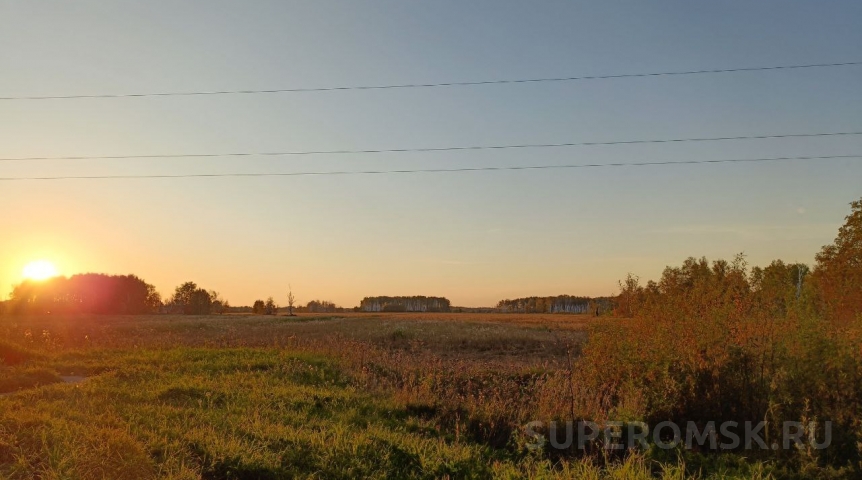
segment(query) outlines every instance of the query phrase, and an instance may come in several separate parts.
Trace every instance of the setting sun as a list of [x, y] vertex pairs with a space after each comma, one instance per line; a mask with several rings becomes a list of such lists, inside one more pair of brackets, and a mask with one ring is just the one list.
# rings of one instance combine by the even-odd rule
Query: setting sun
[[22, 274], [25, 279], [37, 280], [44, 280], [58, 275], [58, 272], [54, 265], [50, 262], [45, 260], [38, 260], [30, 263], [25, 266], [22, 272]]

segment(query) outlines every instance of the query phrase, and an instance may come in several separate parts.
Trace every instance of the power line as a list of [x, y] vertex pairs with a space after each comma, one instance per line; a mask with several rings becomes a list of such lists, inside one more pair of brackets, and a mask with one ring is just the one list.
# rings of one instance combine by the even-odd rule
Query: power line
[[583, 146], [597, 146], [674, 143], [747, 140], [822, 137], [853, 136], [862, 135], [861, 132], [834, 132], [741, 136], [713, 137], [608, 141], [602, 142], [585, 142], [530, 144], [485, 145], [387, 149], [351, 150], [260, 152], [201, 153], [183, 154], [123, 155], [96, 156], [21, 157], [0, 158], [1, 162], [56, 160], [99, 160], [144, 159], [197, 158], [265, 156], [298, 156], [323, 155], [368, 154], [434, 152], [489, 150], [576, 147]]
[[116, 94], [49, 95], [45, 96], [22, 96], [0, 97], [0, 100], [53, 100], [76, 99], [147, 97], [197, 96], [216, 95], [236, 95], [290, 93], [325, 92], [338, 91], [451, 87], [558, 82], [653, 77], [676, 76], [744, 72], [822, 68], [862, 65], [862, 60], [852, 62], [830, 63], [716, 69], [604, 75], [519, 79], [503, 79], [479, 81], [468, 81], [433, 83], [394, 84], [378, 85], [361, 85], [326, 87], [290, 88], [259, 90], [226, 90], [179, 92], [159, 92]]
[[590, 168], [677, 165], [735, 163], [775, 162], [797, 160], [807, 160], [853, 158], [862, 158], [862, 154], [850, 155], [778, 157], [743, 159], [694, 160], [686, 161], [666, 161], [623, 163], [585, 164], [523, 166], [501, 167], [471, 167], [448, 169], [383, 170], [304, 172], [292, 172], [278, 173], [274, 172], [252, 173], [176, 174], [134, 175], [63, 176], [41, 177], [0, 177], [0, 181], [48, 180], [143, 179], [174, 178], [205, 178], [228, 177], [284, 177], [307, 176], [396, 174], [471, 172], [525, 170], [565, 169]]

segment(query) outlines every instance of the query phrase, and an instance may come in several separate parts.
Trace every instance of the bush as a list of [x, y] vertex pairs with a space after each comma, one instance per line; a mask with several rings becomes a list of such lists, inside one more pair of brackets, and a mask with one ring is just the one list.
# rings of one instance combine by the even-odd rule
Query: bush
[[772, 453], [802, 465], [827, 465], [852, 468], [858, 476], [862, 458], [862, 299], [862, 201], [852, 203], [854, 209], [833, 245], [824, 246], [812, 275], [804, 265], [789, 265], [777, 260], [764, 269], [755, 268], [749, 273], [742, 254], [731, 262], [689, 258], [678, 268], [667, 267], [660, 280], [642, 287], [633, 275], [622, 283], [616, 319], [601, 322], [594, 328], [577, 366], [581, 397], [576, 399], [580, 410], [574, 414], [587, 418], [641, 420], [653, 425], [666, 419], [684, 426], [689, 420], [703, 426], [707, 421], [768, 422], [766, 435], [780, 439], [782, 421], [832, 421], [832, 446], [818, 451], [780, 451]]

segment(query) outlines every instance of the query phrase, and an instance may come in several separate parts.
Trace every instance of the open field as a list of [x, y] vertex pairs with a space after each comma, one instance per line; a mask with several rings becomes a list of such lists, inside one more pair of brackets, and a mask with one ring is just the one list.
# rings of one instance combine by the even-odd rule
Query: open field
[[[415, 314], [339, 314], [290, 317], [242, 316], [79, 316], [3, 317], [0, 323], [0, 353], [6, 364], [0, 371], [0, 475], [16, 478], [326, 478], [343, 477], [409, 478], [514, 476], [551, 471], [549, 463], [516, 458], [467, 437], [466, 423], [444, 417], [433, 404], [409, 398], [385, 370], [397, 365], [412, 368], [424, 363], [440, 382], [453, 370], [480, 383], [482, 377], [469, 372], [512, 376], [558, 364], [584, 337], [585, 318], [554, 316], [552, 326], [565, 325], [559, 332], [518, 316]], [[86, 376], [80, 383], [65, 384], [62, 376]]]
[[[4, 317], [0, 323], [0, 354], [7, 365], [0, 368], [0, 475], [11, 478], [435, 478], [510, 478], [624, 474], [629, 478], [649, 478], [655, 465], [633, 456], [623, 465], [603, 469], [585, 461], [557, 464], [518, 447], [512, 427], [536, 412], [530, 399], [544, 372], [561, 369], [579, 349], [592, 318], [565, 315], [339, 314], [290, 317], [254, 316], [64, 316]], [[680, 472], [677, 466], [667, 466], [668, 476]]]
[[302, 314], [295, 317], [240, 315], [192, 316], [185, 315], [131, 316], [30, 316], [4, 320], [0, 325], [0, 338], [23, 340], [27, 330], [35, 341], [44, 341], [42, 333], [50, 334], [49, 343], [65, 349], [200, 347], [284, 347], [310, 341], [320, 342], [341, 339], [364, 342], [377, 346], [414, 351], [432, 352], [437, 355], [478, 360], [501, 360], [534, 363], [555, 359], [565, 355], [567, 346], [577, 348], [586, 337], [586, 328], [595, 317], [576, 315], [461, 314], [425, 313], [335, 313], [331, 314]]
[[0, 478], [204, 478], [209, 479], [316, 478], [772, 478], [770, 463], [750, 462], [729, 454], [716, 458], [662, 456], [661, 452], [632, 453], [613, 462], [606, 456], [576, 456], [528, 449], [522, 426], [534, 419], [571, 418], [603, 408], [591, 402], [588, 372], [580, 371], [579, 357], [591, 331], [605, 332], [615, 321], [572, 315], [350, 313], [291, 317], [240, 315], [64, 316], [60, 315], [0, 317]]

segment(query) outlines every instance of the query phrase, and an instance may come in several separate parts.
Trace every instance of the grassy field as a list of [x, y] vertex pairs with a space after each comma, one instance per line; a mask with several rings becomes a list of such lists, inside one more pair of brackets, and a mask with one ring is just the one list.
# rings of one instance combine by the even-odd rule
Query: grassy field
[[[638, 454], [610, 463], [594, 458], [557, 458], [526, 449], [520, 427], [534, 418], [551, 418], [573, 407], [567, 397], [572, 361], [578, 356], [593, 317], [563, 315], [426, 314], [335, 314], [295, 316], [82, 316], [0, 317], [0, 475], [4, 478], [202, 478], [207, 479], [340, 478], [693, 478], [699, 473], [676, 460], [662, 463]], [[718, 473], [709, 478], [769, 478], [760, 464], [733, 469], [739, 477]]]

